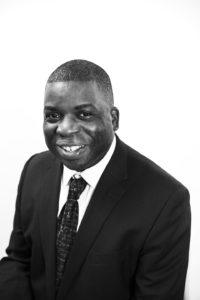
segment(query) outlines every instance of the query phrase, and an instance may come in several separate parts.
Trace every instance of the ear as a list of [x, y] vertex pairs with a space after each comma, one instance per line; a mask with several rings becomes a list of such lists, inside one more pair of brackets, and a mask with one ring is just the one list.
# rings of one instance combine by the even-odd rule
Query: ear
[[112, 107], [111, 110], [111, 114], [113, 129], [115, 132], [119, 127], [119, 111], [116, 107]]

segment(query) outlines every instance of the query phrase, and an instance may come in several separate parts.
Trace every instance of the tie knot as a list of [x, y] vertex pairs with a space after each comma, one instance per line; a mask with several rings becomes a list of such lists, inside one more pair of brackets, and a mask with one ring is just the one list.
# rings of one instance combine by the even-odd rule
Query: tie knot
[[69, 182], [69, 192], [71, 197], [77, 200], [85, 188], [87, 184], [85, 180], [79, 175], [75, 175], [72, 177], [71, 178]]

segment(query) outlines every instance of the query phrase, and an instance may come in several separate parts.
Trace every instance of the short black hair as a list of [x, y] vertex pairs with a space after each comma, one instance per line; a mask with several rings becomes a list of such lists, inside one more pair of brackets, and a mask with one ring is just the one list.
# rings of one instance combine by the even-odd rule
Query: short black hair
[[111, 82], [109, 75], [106, 73], [104, 69], [90, 61], [79, 59], [75, 59], [77, 60], [72, 60], [65, 63], [61, 65], [52, 72], [47, 81], [47, 83], [75, 81], [85, 82], [92, 81], [96, 82], [99, 88], [106, 94], [108, 102], [109, 101], [112, 105], [114, 101], [113, 98], [113, 94]]

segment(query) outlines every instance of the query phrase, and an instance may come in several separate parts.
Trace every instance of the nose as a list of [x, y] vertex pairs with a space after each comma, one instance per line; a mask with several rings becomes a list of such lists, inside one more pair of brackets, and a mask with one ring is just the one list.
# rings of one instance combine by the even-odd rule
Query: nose
[[77, 120], [76, 120], [71, 116], [65, 116], [59, 123], [56, 130], [59, 135], [63, 136], [67, 136], [72, 135], [78, 132], [79, 130], [79, 126]]

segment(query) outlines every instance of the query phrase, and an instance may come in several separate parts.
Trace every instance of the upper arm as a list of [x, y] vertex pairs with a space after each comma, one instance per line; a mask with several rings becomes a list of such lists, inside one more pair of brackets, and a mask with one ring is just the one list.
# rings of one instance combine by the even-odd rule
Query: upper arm
[[146, 239], [140, 255], [138, 266], [134, 280], [134, 299], [155, 300], [182, 300], [183, 298], [186, 273], [187, 271], [190, 234], [190, 216], [189, 193], [186, 188], [183, 187], [171, 195], [165, 204], [160, 213], [157, 217]]
[[28, 259], [30, 256], [30, 248], [27, 242], [24, 237], [21, 222], [21, 196], [22, 194], [24, 181], [29, 164], [33, 157], [33, 155], [26, 163], [22, 171], [18, 187], [17, 200], [16, 198], [15, 212], [13, 225], [13, 229], [11, 235], [9, 245], [6, 251], [10, 260], [13, 259], [20, 262], [28, 263]]
[[14, 219], [13, 228], [10, 239], [8, 248], [6, 250], [7, 256], [3, 258], [0, 262], [0, 299], [7, 299], [5, 300], [14, 299], [27, 300], [31, 299], [31, 292], [29, 280], [30, 267], [30, 263], [31, 249], [24, 236], [21, 224], [21, 195], [23, 187], [24, 178], [31, 158], [30, 158], [25, 165], [23, 169], [18, 187], [18, 191], [15, 210], [15, 214]]

